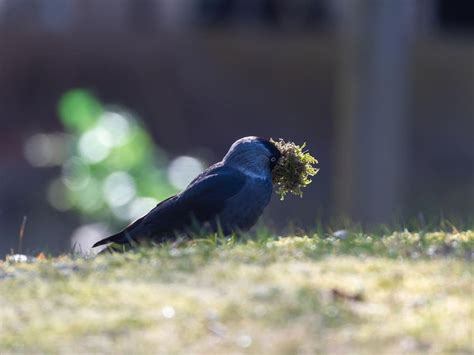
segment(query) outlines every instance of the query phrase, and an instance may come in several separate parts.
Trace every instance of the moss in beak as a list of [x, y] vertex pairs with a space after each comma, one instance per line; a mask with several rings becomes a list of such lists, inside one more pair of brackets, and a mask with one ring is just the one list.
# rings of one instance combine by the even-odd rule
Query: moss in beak
[[304, 143], [301, 147], [292, 142], [285, 142], [284, 140], [280, 139], [276, 141], [271, 138], [271, 142], [278, 148], [282, 155], [272, 172], [273, 183], [277, 187], [276, 192], [282, 201], [288, 192], [302, 197], [303, 193], [301, 189], [307, 186], [312, 182], [311, 177], [316, 175], [319, 169], [314, 166], [319, 163], [309, 152], [304, 150], [306, 143]]

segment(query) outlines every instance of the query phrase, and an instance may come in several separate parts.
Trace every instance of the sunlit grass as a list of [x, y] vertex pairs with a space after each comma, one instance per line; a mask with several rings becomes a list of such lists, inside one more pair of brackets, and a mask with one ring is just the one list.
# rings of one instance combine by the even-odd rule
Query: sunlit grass
[[175, 246], [149, 247], [122, 254], [112, 254], [89, 258], [67, 256], [38, 259], [31, 263], [17, 263], [7, 258], [0, 265], [0, 352], [43, 353], [99, 352], [118, 353], [273, 353], [281, 354], [326, 352], [337, 353], [382, 353], [386, 354], [428, 352], [469, 353], [474, 351], [472, 342], [474, 317], [473, 284], [473, 256], [474, 236], [472, 232], [396, 233], [385, 236], [348, 233], [339, 238], [311, 236], [281, 238], [263, 236], [242, 241], [212, 237]]

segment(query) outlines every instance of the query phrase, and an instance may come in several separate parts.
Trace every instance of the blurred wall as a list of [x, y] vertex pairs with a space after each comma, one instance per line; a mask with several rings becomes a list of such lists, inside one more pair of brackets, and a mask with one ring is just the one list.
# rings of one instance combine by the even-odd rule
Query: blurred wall
[[[317, 219], [327, 223], [343, 214], [366, 223], [390, 223], [422, 214], [426, 220], [441, 214], [455, 221], [470, 221], [474, 211], [474, 152], [472, 142], [474, 107], [474, 11], [469, 2], [421, 1], [408, 6], [394, 26], [405, 20], [410, 27], [409, 44], [402, 55], [404, 83], [398, 90], [400, 114], [391, 115], [390, 121], [403, 120], [398, 132], [400, 153], [394, 162], [379, 156], [380, 170], [390, 166], [402, 167], [394, 190], [386, 184], [368, 193], [352, 181], [366, 181], [365, 175], [370, 173], [372, 184], [386, 178], [363, 163], [385, 138], [371, 139], [385, 133], [383, 128], [351, 134], [365, 117], [356, 105], [345, 107], [345, 86], [355, 84], [347, 65], [348, 41], [352, 29], [341, 31], [348, 1], [262, 1], [80, 0], [0, 0], [0, 116], [2, 127], [0, 134], [0, 255], [16, 247], [18, 231], [24, 214], [28, 216], [25, 239], [25, 248], [49, 248], [52, 252], [68, 248], [71, 232], [84, 222], [73, 215], [56, 211], [47, 204], [45, 194], [47, 183], [58, 172], [53, 168], [32, 168], [23, 157], [23, 143], [34, 133], [61, 130], [56, 111], [57, 100], [66, 90], [78, 87], [90, 89], [104, 102], [119, 104], [137, 112], [151, 132], [157, 144], [172, 156], [205, 150], [210, 163], [220, 159], [234, 140], [246, 134], [279, 137], [307, 143], [319, 160], [321, 171], [307, 190], [304, 199], [289, 198], [282, 204], [275, 197], [265, 218], [280, 231], [291, 221], [303, 227], [314, 227]], [[350, 15], [369, 24], [377, 22], [378, 14], [368, 15], [362, 7]], [[372, 209], [384, 208], [385, 213], [374, 217], [363, 209], [376, 199]], [[370, 65], [361, 66], [356, 74], [363, 84]], [[375, 141], [364, 150], [357, 150], [357, 140]], [[367, 11], [374, 9], [370, 1], [360, 1]], [[348, 130], [347, 118], [350, 122], [349, 135], [341, 134], [341, 129]], [[382, 107], [374, 117], [385, 114]], [[369, 107], [371, 95], [365, 95]]]

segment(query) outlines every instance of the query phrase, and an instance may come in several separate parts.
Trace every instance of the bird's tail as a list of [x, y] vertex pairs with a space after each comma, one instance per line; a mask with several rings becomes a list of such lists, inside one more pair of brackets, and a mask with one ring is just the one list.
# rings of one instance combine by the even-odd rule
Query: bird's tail
[[97, 242], [92, 246], [93, 248], [99, 246], [106, 244], [112, 243], [123, 244], [132, 244], [136, 243], [132, 236], [132, 230], [142, 221], [143, 217], [142, 217], [126, 228], [122, 231], [113, 235], [103, 239]]
[[126, 237], [127, 232], [125, 230], [118, 233], [101, 240], [97, 242], [92, 246], [93, 248], [99, 246], [106, 244], [113, 243], [124, 244], [128, 243], [128, 241]]

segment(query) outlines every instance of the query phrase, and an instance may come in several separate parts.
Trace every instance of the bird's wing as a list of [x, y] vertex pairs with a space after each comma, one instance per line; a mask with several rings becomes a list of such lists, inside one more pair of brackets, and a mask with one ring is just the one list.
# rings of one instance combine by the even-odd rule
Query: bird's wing
[[225, 208], [227, 200], [239, 192], [245, 183], [245, 177], [242, 173], [235, 169], [222, 166], [218, 166], [208, 170], [195, 179], [183, 192], [159, 204], [145, 216], [141, 224], [144, 229], [148, 230], [151, 234], [158, 235], [161, 233], [169, 233], [182, 228], [192, 223], [193, 219], [200, 223], [212, 220]]
[[201, 223], [215, 219], [225, 207], [227, 200], [239, 192], [245, 183], [245, 176], [236, 169], [216, 165], [210, 168], [194, 179], [184, 191], [161, 202], [146, 215], [133, 223], [122, 231], [116, 234], [95, 243], [93, 247], [110, 243], [127, 244], [143, 237], [149, 237], [160, 238], [191, 225], [195, 221]]

